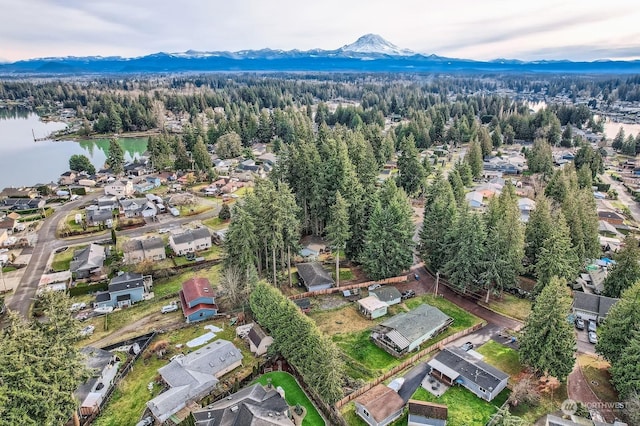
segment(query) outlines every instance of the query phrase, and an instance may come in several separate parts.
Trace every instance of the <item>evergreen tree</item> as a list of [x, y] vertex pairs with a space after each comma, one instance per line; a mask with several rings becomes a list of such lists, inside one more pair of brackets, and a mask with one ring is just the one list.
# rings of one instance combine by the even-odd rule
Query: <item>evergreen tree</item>
[[553, 114], [550, 120], [550, 125], [549, 130], [547, 134], [547, 138], [551, 146], [558, 146], [561, 141], [561, 131], [562, 133], [560, 122], [556, 116]]
[[231, 132], [223, 135], [219, 137], [216, 143], [215, 148], [216, 154], [222, 159], [226, 159], [238, 157], [242, 151], [242, 140], [240, 136], [235, 132]]
[[472, 141], [469, 146], [467, 153], [465, 157], [465, 161], [469, 164], [473, 178], [478, 179], [482, 176], [483, 168], [483, 158], [481, 149], [477, 141]]
[[627, 290], [623, 291], [619, 301], [611, 307], [606, 320], [599, 328], [598, 333], [598, 342], [595, 348], [597, 353], [601, 355], [613, 365], [620, 359], [624, 350], [628, 345], [631, 334], [635, 331], [640, 330], [640, 282], [636, 282], [630, 287]]
[[521, 362], [540, 374], [549, 374], [564, 383], [573, 368], [575, 361], [574, 357], [576, 344], [576, 340], [572, 325], [565, 319], [571, 308], [571, 300], [563, 280], [553, 277], [540, 293], [529, 316], [526, 321], [521, 335], [519, 353]]
[[446, 238], [447, 230], [453, 229], [456, 220], [457, 208], [455, 199], [449, 182], [445, 179], [439, 170], [426, 192], [424, 213], [423, 216], [423, 224], [420, 233], [420, 254], [422, 258], [431, 269], [437, 271], [445, 264], [448, 259], [448, 251]]
[[497, 149], [501, 147], [503, 140], [502, 134], [499, 125], [493, 132], [491, 136], [493, 148]]
[[588, 164], [584, 164], [579, 168], [578, 173], [578, 182], [579, 188], [584, 189], [591, 189], [592, 183], [592, 175], [591, 170]]
[[612, 364], [610, 371], [612, 376], [611, 381], [621, 398], [626, 398], [640, 391], [640, 329], [636, 329], [632, 333], [627, 345], [622, 352], [619, 359], [615, 360]]
[[618, 298], [621, 296], [622, 292], [640, 280], [640, 249], [636, 238], [630, 235], [625, 238], [623, 247], [614, 257], [616, 263], [611, 269], [604, 282], [604, 294], [609, 297]]
[[224, 203], [221, 208], [218, 214], [218, 218], [224, 221], [229, 220], [231, 217], [231, 212], [228, 204]]
[[246, 271], [257, 264], [260, 253], [257, 231], [257, 227], [247, 205], [255, 199], [253, 195], [249, 194], [245, 199], [244, 205], [236, 204], [231, 221], [223, 243], [225, 251], [224, 263], [226, 268], [236, 267], [242, 271]]
[[426, 176], [425, 171], [420, 162], [418, 156], [418, 152], [415, 146], [413, 134], [401, 140], [401, 153], [398, 159], [398, 186], [404, 189], [409, 196], [413, 196], [420, 193], [424, 188]]
[[193, 148], [192, 155], [194, 161], [195, 167], [199, 170], [204, 171], [208, 171], [212, 166], [212, 161], [206, 146], [202, 137], [198, 136], [196, 139], [196, 142]]
[[488, 131], [486, 127], [482, 126], [478, 133], [478, 140], [479, 146], [481, 150], [481, 154], [482, 158], [491, 155], [493, 146], [492, 138]]
[[534, 291], [538, 295], [548, 284], [555, 277], [566, 283], [574, 279], [580, 263], [571, 245], [570, 232], [563, 215], [562, 212], [558, 212], [555, 217], [553, 228], [549, 239], [544, 241], [537, 258], [537, 262], [534, 269], [537, 277], [537, 283]]
[[617, 134], [614, 138], [612, 142], [612, 148], [615, 150], [621, 150], [624, 144], [625, 140], [625, 135], [624, 128], [621, 126]]
[[444, 270], [450, 283], [461, 291], [479, 292], [484, 286], [483, 277], [486, 271], [485, 258], [486, 229], [481, 215], [471, 212], [465, 207], [457, 219], [456, 224], [452, 229], [450, 236], [451, 242], [449, 246], [450, 257], [444, 266]]
[[74, 154], [70, 157], [69, 162], [69, 168], [74, 171], [81, 172], [86, 172], [90, 175], [95, 174], [95, 168], [88, 158], [83, 155]]
[[116, 175], [121, 175], [124, 171], [124, 153], [116, 138], [110, 140], [109, 150], [106, 162], [112, 172]]
[[448, 180], [451, 186], [457, 205], [461, 207], [466, 203], [465, 196], [465, 191], [464, 184], [458, 171], [454, 169], [450, 172], [448, 176]]
[[573, 146], [573, 138], [572, 129], [571, 127], [568, 123], [562, 133], [562, 137], [560, 143], [561, 147], [569, 147], [569, 148]]
[[551, 238], [553, 231], [555, 225], [551, 216], [551, 212], [548, 199], [541, 193], [536, 200], [536, 208], [531, 212], [530, 217], [525, 230], [525, 254], [531, 265], [535, 266], [538, 262], [539, 257], [544, 243]]
[[531, 150], [527, 152], [526, 156], [528, 169], [533, 173], [541, 173], [545, 176], [550, 176], [553, 172], [553, 160], [551, 147], [547, 141], [543, 139], [536, 139]]
[[336, 281], [338, 288], [340, 284], [339, 261], [339, 252], [345, 248], [346, 241], [350, 238], [350, 231], [349, 216], [348, 212], [349, 206], [345, 199], [341, 195], [339, 191], [336, 194], [336, 200], [333, 206], [331, 206], [330, 211], [329, 223], [326, 229], [327, 234], [327, 238], [335, 251], [336, 269]]
[[368, 277], [375, 280], [396, 276], [410, 267], [413, 260], [413, 249], [414, 245], [413, 238], [415, 228], [411, 219], [413, 212], [406, 194], [396, 186], [393, 180], [387, 180], [381, 189], [379, 202], [376, 204], [369, 220], [369, 227], [366, 233], [365, 244], [361, 257], [363, 268]]
[[178, 139], [175, 146], [175, 155], [174, 168], [177, 170], [183, 170], [181, 171], [191, 170], [191, 160], [187, 151], [185, 145], [182, 140]]
[[630, 156], [635, 156], [636, 154], [636, 144], [635, 139], [633, 135], [629, 134], [622, 146], [621, 150], [622, 154]]

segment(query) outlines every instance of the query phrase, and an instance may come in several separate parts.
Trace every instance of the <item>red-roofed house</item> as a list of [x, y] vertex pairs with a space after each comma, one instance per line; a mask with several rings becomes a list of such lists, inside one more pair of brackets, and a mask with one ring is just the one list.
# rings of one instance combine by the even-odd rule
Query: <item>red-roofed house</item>
[[196, 277], [188, 280], [183, 283], [180, 295], [184, 315], [188, 323], [200, 321], [207, 319], [217, 314], [218, 308], [215, 302], [215, 294], [208, 279], [200, 277]]

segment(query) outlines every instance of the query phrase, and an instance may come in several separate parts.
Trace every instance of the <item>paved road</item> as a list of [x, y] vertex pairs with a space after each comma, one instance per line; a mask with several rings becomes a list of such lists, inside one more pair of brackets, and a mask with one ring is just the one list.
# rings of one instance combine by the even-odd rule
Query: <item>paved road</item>
[[[31, 260], [27, 266], [19, 286], [7, 303], [8, 308], [27, 318], [41, 277], [45, 270], [50, 256], [56, 249], [67, 246], [85, 244], [110, 238], [110, 235], [101, 234], [63, 240], [56, 237], [57, 224], [71, 211], [102, 195], [102, 191], [98, 191], [75, 201], [67, 203], [56, 209], [55, 213], [45, 220], [39, 231], [37, 243], [33, 249]], [[220, 206], [219, 204], [198, 215], [183, 217], [168, 216], [157, 222], [151, 223], [141, 227], [118, 232], [118, 234], [130, 237], [136, 237], [163, 228], [169, 228], [197, 220], [203, 220], [217, 215]]]
[[616, 190], [618, 194], [618, 199], [630, 209], [632, 217], [636, 221], [640, 221], [640, 206], [628, 193], [626, 189], [621, 182], [619, 182], [611, 178], [611, 176], [606, 173], [600, 175], [604, 183], [610, 184], [612, 188]]

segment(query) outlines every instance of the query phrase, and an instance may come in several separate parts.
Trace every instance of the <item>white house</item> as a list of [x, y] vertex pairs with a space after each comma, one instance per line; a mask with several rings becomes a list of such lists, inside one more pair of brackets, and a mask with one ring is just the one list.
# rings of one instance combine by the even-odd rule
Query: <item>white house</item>
[[212, 245], [212, 241], [210, 231], [204, 227], [192, 230], [188, 230], [182, 233], [175, 235], [171, 235], [169, 238], [169, 244], [174, 253], [179, 256], [209, 249]]
[[123, 197], [130, 196], [134, 193], [134, 190], [132, 182], [128, 180], [117, 180], [113, 182], [108, 184], [104, 186], [105, 195], [111, 195], [119, 197]]

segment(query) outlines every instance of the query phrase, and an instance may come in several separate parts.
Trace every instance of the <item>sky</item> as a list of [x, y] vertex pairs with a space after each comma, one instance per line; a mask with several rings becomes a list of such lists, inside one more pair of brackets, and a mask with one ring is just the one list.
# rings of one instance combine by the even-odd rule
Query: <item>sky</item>
[[640, 7], [635, 0], [536, 0], [532, 1], [508, 0], [201, 0], [0, 0], [0, 10], [3, 16], [0, 25], [0, 61], [11, 61], [38, 57], [95, 55], [133, 57], [159, 52], [207, 51], [257, 49], [263, 48], [308, 50], [314, 48], [335, 49], [354, 41], [363, 34], [374, 33], [401, 47], [421, 53], [479, 60], [502, 58], [529, 60], [552, 59], [588, 60], [607, 59], [640, 59]]

